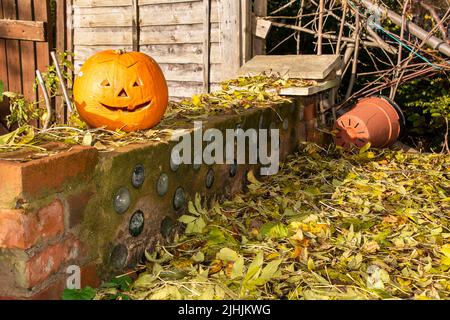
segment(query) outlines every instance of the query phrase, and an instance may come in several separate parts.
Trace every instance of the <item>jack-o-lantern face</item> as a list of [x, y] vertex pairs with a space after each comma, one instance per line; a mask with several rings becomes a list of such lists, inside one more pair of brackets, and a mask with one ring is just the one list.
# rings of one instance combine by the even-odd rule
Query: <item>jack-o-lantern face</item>
[[142, 53], [107, 50], [96, 54], [86, 61], [82, 67], [74, 84], [74, 98], [77, 109], [82, 119], [93, 127], [105, 127], [110, 130], [120, 129], [127, 132], [148, 129], [159, 123], [167, 108], [168, 102], [168, 90], [166, 81], [158, 64], [150, 57]]

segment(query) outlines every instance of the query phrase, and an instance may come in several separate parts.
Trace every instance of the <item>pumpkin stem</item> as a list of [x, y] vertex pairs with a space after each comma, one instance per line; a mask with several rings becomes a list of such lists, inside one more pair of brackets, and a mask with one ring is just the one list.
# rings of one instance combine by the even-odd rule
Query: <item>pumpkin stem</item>
[[123, 49], [117, 49], [119, 50], [115, 50], [115, 53], [119, 55], [125, 54], [127, 52]]

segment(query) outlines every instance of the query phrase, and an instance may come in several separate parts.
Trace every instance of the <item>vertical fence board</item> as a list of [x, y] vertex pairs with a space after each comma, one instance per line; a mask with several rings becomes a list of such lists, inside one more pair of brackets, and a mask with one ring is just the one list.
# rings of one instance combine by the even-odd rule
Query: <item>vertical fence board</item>
[[[67, 50], [66, 36], [67, 32], [66, 18], [67, 0], [57, 0], [56, 5], [56, 47], [57, 51], [62, 52]], [[64, 103], [64, 99], [60, 96], [55, 99], [55, 105], [56, 121], [59, 123], [64, 123], [66, 120], [66, 108]]]
[[226, 1], [222, 0], [220, 3], [221, 13], [221, 26], [220, 34], [221, 38], [222, 74], [223, 80], [235, 77], [241, 65], [241, 43], [242, 45], [241, 14], [240, 1]]
[[[22, 73], [23, 93], [26, 99], [33, 102], [36, 98], [36, 93], [34, 89], [35, 71], [35, 43], [31, 41], [20, 41], [21, 49], [20, 54], [22, 66]], [[24, 20], [33, 21], [33, 13], [32, 0], [19, 0], [18, 5], [18, 16], [19, 20]]]
[[[4, 86], [4, 90], [8, 90], [8, 80], [7, 63], [6, 46], [6, 42], [4, 39], [0, 39], [0, 80], [2, 80]], [[0, 104], [0, 134], [4, 134], [6, 130], [1, 120], [7, 115], [9, 108], [5, 98]], [[0, 18], [4, 18], [3, 11], [3, 7], [2, 0], [0, 0]]]
[[203, 88], [205, 92], [210, 92], [211, 76], [210, 72], [211, 50], [211, 27], [210, 29], [211, 23], [211, 0], [203, 0], [203, 2], [205, 13], [205, 17], [203, 26], [204, 30], [204, 37], [202, 55], [203, 53]]
[[[21, 71], [20, 50], [20, 42], [17, 40], [6, 40], [7, 63], [8, 75], [8, 87], [9, 91], [18, 92], [22, 92]], [[17, 20], [17, 5], [16, 0], [3, 0], [3, 8], [4, 18], [13, 20]]]
[[[42, 72], [46, 71], [50, 61], [50, 47], [49, 43], [52, 43], [52, 38], [51, 21], [49, 21], [50, 13], [49, 0], [34, 0], [34, 15], [36, 21], [40, 21], [47, 22], [47, 42], [40, 42], [36, 43], [36, 68]], [[45, 108], [44, 100], [42, 92], [38, 91], [38, 95], [40, 103], [40, 108]]]
[[[7, 65], [6, 44], [6, 40], [2, 39], [0, 39], [0, 79], [3, 81], [4, 85], [4, 89], [7, 90], [8, 88], [8, 80]], [[4, 18], [3, 11], [3, 7], [2, 0], [0, 0], [0, 19]]]

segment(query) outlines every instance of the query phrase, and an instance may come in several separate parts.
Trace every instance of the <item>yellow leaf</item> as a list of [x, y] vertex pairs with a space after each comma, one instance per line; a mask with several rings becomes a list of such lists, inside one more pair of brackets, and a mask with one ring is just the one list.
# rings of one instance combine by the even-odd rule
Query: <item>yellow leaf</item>
[[248, 181], [253, 184], [256, 185], [261, 185], [261, 182], [258, 181], [255, 176], [252, 170], [248, 172], [247, 177]]
[[444, 257], [450, 258], [450, 244], [446, 244], [442, 246], [441, 249], [441, 253], [442, 253], [446, 256]]
[[307, 264], [308, 270], [310, 270], [311, 271], [315, 269], [315, 264], [312, 258], [309, 258]]
[[359, 152], [360, 155], [363, 154], [368, 151], [371, 147], [371, 143], [370, 142], [368, 143], [361, 148]]
[[199, 107], [201, 103], [201, 99], [198, 95], [194, 95], [192, 98], [192, 103], [195, 107]]

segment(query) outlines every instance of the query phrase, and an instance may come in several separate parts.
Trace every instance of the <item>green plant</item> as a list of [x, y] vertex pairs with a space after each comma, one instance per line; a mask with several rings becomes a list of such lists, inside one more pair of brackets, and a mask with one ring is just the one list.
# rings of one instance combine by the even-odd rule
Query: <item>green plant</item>
[[36, 103], [30, 102], [26, 100], [22, 94], [11, 92], [3, 92], [3, 96], [9, 98], [10, 110], [10, 114], [6, 118], [8, 128], [11, 128], [15, 123], [19, 126], [23, 126], [29, 123], [29, 121], [36, 120], [41, 116], [42, 111], [38, 108], [36, 108]]
[[[39, 108], [39, 104], [44, 101], [28, 101], [22, 94], [13, 92], [3, 92], [3, 84], [1, 81], [0, 86], [0, 102], [4, 96], [5, 97], [9, 98], [10, 110], [10, 114], [6, 117], [7, 125], [10, 129], [14, 125], [23, 126], [27, 124], [31, 121], [45, 118], [49, 116], [44, 110]], [[46, 72], [42, 73], [45, 84], [51, 98], [57, 97], [60, 91], [61, 84], [57, 74], [55, 65], [52, 64], [48, 67]], [[72, 87], [72, 75], [73, 65], [69, 58], [74, 54], [68, 52], [58, 52], [58, 58], [62, 71], [62, 75], [68, 87]], [[36, 92], [38, 89], [38, 82], [36, 78], [34, 89]]]
[[65, 289], [63, 293], [62, 298], [64, 300], [92, 300], [95, 298], [96, 294], [96, 290], [90, 287], [86, 287], [78, 290], [74, 289]]
[[[47, 69], [47, 71], [42, 73], [43, 78], [47, 89], [51, 98], [53, 98], [59, 94], [61, 84], [57, 74], [55, 65], [51, 64]], [[61, 67], [62, 75], [67, 87], [72, 88], [72, 77], [73, 65], [69, 58], [73, 56], [73, 53], [67, 52], [57, 52], [59, 63]], [[37, 90], [39, 84], [37, 78], [33, 89]]]
[[410, 135], [422, 136], [431, 140], [431, 146], [436, 146], [441, 144], [447, 133], [447, 124], [450, 119], [450, 87], [448, 78], [444, 75], [439, 77], [435, 77], [431, 79], [425, 77], [411, 81], [399, 87], [398, 95], [396, 100], [402, 107], [407, 117], [409, 130]]

